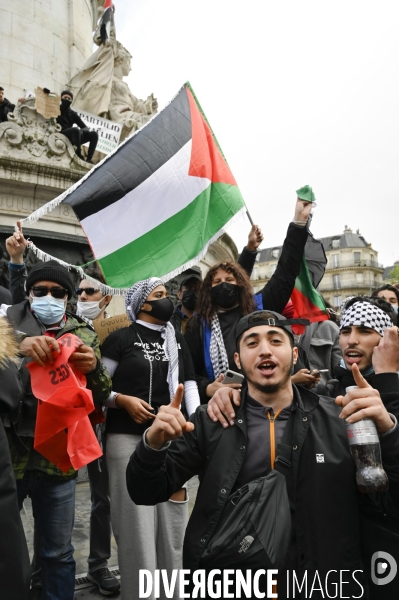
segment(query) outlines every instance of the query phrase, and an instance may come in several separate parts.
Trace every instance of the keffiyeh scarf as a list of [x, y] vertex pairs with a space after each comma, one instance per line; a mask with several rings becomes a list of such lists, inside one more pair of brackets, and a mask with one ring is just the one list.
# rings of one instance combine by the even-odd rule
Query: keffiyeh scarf
[[210, 357], [214, 373], [215, 380], [217, 379], [221, 373], [225, 373], [229, 368], [227, 353], [225, 347], [222, 333], [218, 316], [216, 315], [212, 318], [211, 327], [210, 350]]
[[341, 331], [344, 327], [353, 326], [361, 326], [370, 328], [378, 332], [383, 337], [385, 329], [394, 326], [388, 314], [378, 307], [368, 302], [356, 302], [345, 310], [342, 316], [340, 327]]
[[[169, 388], [170, 398], [172, 399], [177, 388], [178, 384], [178, 349], [174, 327], [169, 321], [164, 325], [159, 326], [159, 330], [163, 339], [165, 340], [164, 345], [165, 354], [169, 362], [167, 380]], [[164, 284], [159, 278], [152, 277], [146, 280], [140, 281], [133, 285], [127, 293], [125, 300], [126, 311], [130, 321], [134, 323], [137, 319], [137, 315], [151, 292], [157, 287]]]

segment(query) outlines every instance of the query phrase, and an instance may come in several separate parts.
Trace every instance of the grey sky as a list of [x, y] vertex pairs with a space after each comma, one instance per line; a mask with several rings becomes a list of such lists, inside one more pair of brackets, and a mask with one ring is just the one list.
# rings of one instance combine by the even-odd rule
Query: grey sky
[[[312, 230], [318, 238], [341, 233], [346, 225], [358, 230], [379, 253], [379, 261], [388, 265], [399, 259], [398, 229], [399, 151], [399, 33], [399, 3], [395, 2], [295, 0], [276, 1], [262, 0], [115, 0], [117, 37], [133, 53], [132, 70], [128, 80], [133, 93], [143, 99], [153, 92], [162, 107], [171, 99], [186, 80], [190, 81], [221, 145], [253, 217], [265, 232], [265, 247], [282, 243], [287, 225], [292, 216], [296, 189], [305, 184], [312, 185], [317, 198]], [[241, 222], [229, 230], [239, 247], [244, 243], [247, 224]]]

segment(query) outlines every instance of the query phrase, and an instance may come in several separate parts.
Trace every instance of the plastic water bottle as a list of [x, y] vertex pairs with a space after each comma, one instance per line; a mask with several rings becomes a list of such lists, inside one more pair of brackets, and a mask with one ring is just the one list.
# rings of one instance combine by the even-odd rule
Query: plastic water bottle
[[[359, 491], [363, 493], [370, 493], [387, 491], [389, 484], [387, 475], [382, 465], [381, 458], [381, 449], [377, 430], [374, 421], [370, 419], [363, 419], [355, 423], [346, 423], [349, 445], [356, 467], [356, 479]], [[346, 388], [346, 393], [353, 389], [357, 389], [358, 386], [351, 386]]]

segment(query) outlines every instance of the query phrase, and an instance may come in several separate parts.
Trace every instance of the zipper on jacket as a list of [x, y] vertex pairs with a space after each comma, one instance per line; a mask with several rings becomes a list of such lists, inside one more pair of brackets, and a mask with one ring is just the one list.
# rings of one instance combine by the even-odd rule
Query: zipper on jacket
[[281, 411], [281, 409], [274, 413], [272, 409], [266, 414], [268, 415], [270, 430], [270, 453], [271, 469], [274, 469], [275, 460], [276, 456], [275, 429], [275, 421], [278, 415]]

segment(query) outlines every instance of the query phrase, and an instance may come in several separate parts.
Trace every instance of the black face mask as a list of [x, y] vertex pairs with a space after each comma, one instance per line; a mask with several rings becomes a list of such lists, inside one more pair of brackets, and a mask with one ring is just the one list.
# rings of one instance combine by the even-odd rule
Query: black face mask
[[233, 307], [238, 303], [239, 297], [239, 289], [238, 285], [224, 282], [213, 287], [211, 291], [213, 301], [216, 306], [223, 309], [229, 309]]
[[66, 110], [70, 108], [72, 102], [68, 99], [64, 98], [62, 99], [61, 100], [61, 109]]
[[141, 309], [141, 311], [165, 323], [169, 321], [172, 316], [174, 309], [173, 303], [169, 297], [155, 300], [146, 300], [145, 303], [152, 306], [152, 310], [148, 311]]
[[186, 308], [191, 311], [195, 309], [196, 304], [197, 300], [197, 292], [194, 290], [187, 290], [183, 292], [182, 301], [182, 305]]

